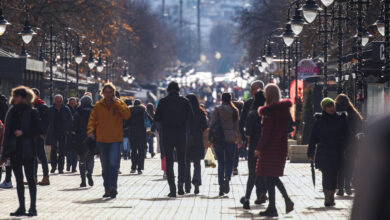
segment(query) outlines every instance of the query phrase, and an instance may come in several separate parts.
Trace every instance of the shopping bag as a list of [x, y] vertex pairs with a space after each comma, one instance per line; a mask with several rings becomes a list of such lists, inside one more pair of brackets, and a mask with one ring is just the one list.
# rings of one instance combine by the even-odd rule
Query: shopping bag
[[216, 161], [214, 155], [214, 154], [211, 148], [208, 148], [204, 159], [206, 169], [207, 168], [215, 168], [216, 166]]
[[166, 169], [166, 157], [163, 157], [161, 161], [161, 167], [163, 168], [161, 168], [164, 172]]

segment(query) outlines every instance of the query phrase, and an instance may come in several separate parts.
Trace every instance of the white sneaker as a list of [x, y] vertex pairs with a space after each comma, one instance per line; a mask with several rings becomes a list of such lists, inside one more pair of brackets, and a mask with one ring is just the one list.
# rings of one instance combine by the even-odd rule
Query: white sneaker
[[12, 181], [8, 182], [6, 182], [5, 179], [1, 185], [0, 183], [0, 188], [6, 189], [13, 188]]

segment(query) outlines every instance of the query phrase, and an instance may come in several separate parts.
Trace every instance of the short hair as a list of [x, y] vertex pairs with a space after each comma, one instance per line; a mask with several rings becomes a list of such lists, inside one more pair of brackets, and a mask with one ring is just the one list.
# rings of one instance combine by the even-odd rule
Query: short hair
[[102, 89], [101, 90], [100, 95], [103, 96], [103, 93], [105, 89], [109, 88], [113, 90], [115, 95], [116, 91], [116, 88], [113, 83], [109, 82], [104, 84]]
[[30, 89], [33, 91], [36, 96], [40, 96], [40, 92], [39, 89], [35, 88]]
[[63, 100], [64, 100], [63, 96], [60, 94], [56, 94], [54, 97], [54, 99], [58, 97], [62, 99]]
[[72, 102], [70, 101], [75, 101], [77, 104], [77, 98], [75, 97], [71, 97], [68, 99], [68, 103]]

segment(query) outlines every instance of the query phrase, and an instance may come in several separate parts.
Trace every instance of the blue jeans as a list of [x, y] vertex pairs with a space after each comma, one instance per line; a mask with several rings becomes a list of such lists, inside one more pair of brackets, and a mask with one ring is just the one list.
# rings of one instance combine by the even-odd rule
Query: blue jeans
[[[48, 176], [49, 174], [48, 167], [48, 163], [44, 146], [44, 141], [41, 137], [37, 137], [36, 140], [36, 146], [37, 156], [38, 158], [41, 162], [43, 173], [44, 176]], [[35, 178], [37, 175], [38, 165], [38, 161], [36, 157], [35, 159]]]
[[218, 162], [218, 179], [219, 185], [223, 185], [225, 180], [229, 180], [230, 181], [232, 173], [233, 163], [236, 145], [237, 144], [231, 143], [224, 143], [217, 145], [218, 146], [214, 148], [217, 158]]
[[155, 154], [154, 151], [154, 137], [152, 136], [148, 136], [147, 141], [149, 149], [149, 153], [153, 156]]
[[97, 147], [99, 148], [100, 152], [100, 159], [102, 167], [102, 174], [104, 182], [103, 184], [106, 190], [107, 189], [117, 188], [118, 173], [119, 169], [120, 157], [120, 142], [115, 142], [117, 143], [97, 143]]
[[123, 148], [124, 152], [128, 152], [130, 149], [129, 142], [129, 138], [125, 137], [123, 139]]

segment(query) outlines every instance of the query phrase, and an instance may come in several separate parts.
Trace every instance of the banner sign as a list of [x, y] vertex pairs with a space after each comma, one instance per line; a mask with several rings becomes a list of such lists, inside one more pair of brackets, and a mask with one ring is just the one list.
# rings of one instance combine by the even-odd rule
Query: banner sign
[[307, 79], [305, 78], [316, 76], [320, 74], [320, 69], [312, 59], [302, 59], [298, 64], [298, 75], [299, 79]]

